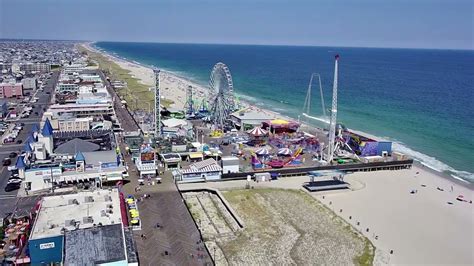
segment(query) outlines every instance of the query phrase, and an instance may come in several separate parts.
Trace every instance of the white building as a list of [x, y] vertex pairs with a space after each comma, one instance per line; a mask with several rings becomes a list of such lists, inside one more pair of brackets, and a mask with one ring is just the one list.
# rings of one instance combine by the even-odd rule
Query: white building
[[82, 81], [91, 82], [95, 82], [99, 83], [103, 81], [99, 75], [89, 74], [82, 74], [78, 76]]
[[176, 180], [182, 182], [197, 182], [217, 180], [221, 179], [222, 173], [222, 169], [214, 159], [212, 158], [191, 164], [189, 167], [178, 170], [173, 171], [173, 174]]
[[228, 156], [226, 157], [222, 157], [221, 161], [221, 165], [223, 173], [238, 173], [239, 171], [239, 164], [240, 166], [239, 158], [237, 157], [232, 156]]
[[31, 89], [36, 90], [37, 88], [37, 79], [33, 77], [29, 78], [26, 78], [22, 79], [23, 89]]
[[103, 103], [87, 104], [65, 104], [64, 105], [58, 104], [54, 104], [49, 107], [48, 112], [52, 117], [60, 116], [68, 113], [76, 117], [86, 117], [95, 116], [110, 115], [114, 115], [114, 111], [112, 103]]
[[86, 69], [87, 65], [86, 64], [78, 63], [74, 63], [72, 64], [68, 64], [64, 65], [63, 71], [66, 72], [78, 72]]
[[60, 81], [56, 86], [55, 91], [59, 93], [66, 92], [76, 92], [78, 91], [79, 87], [78, 83], [69, 81]]
[[[74, 118], [66, 119], [62, 120], [61, 118], [57, 119], [58, 127], [58, 131], [83, 131], [91, 129], [91, 124], [93, 120], [92, 117], [85, 117], [83, 118]], [[53, 127], [54, 129], [54, 124]]]
[[231, 121], [242, 130], [247, 130], [259, 125], [263, 122], [277, 118], [273, 114], [267, 113], [261, 110], [250, 107], [233, 113], [230, 116]]

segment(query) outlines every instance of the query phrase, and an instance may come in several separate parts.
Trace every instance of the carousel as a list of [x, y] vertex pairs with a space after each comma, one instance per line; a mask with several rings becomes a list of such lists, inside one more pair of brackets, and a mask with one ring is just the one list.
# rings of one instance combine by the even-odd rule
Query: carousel
[[268, 139], [268, 135], [269, 135], [267, 130], [263, 129], [260, 127], [256, 127], [246, 132], [248, 133], [250, 138], [249, 142], [247, 142], [248, 145], [253, 146], [261, 146], [265, 145]]

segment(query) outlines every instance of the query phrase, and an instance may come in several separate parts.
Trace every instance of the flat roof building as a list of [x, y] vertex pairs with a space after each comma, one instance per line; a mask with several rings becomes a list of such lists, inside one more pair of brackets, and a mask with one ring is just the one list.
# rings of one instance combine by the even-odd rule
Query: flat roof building
[[234, 112], [230, 116], [231, 121], [242, 130], [247, 130], [259, 125], [265, 121], [271, 120], [277, 118], [273, 114], [265, 112], [259, 109], [255, 109], [250, 107], [245, 109]]
[[[71, 245], [71, 242], [65, 245], [65, 241], [76, 239], [80, 245], [82, 240], [77, 240], [81, 235], [84, 237], [90, 236], [93, 231], [84, 232], [87, 229], [111, 226], [115, 225], [115, 228], [110, 229], [99, 230], [101, 235], [94, 240], [104, 242], [110, 241], [102, 238], [109, 235], [117, 245], [123, 244], [123, 232], [121, 207], [119, 193], [117, 189], [108, 190], [86, 191], [73, 194], [61, 195], [45, 197], [40, 201], [39, 206], [38, 213], [31, 231], [29, 242], [29, 247], [32, 265], [56, 263], [62, 263], [64, 250], [68, 251], [67, 247]], [[104, 260], [113, 258], [122, 260], [123, 256], [112, 255], [103, 255]], [[65, 254], [65, 258], [75, 257], [75, 253], [74, 249], [69, 248], [70, 254]], [[120, 228], [122, 234], [118, 235], [116, 228]], [[100, 245], [100, 243], [94, 243], [90, 242], [89, 245]], [[75, 233], [78, 229], [82, 231]], [[86, 256], [91, 254], [83, 254]]]

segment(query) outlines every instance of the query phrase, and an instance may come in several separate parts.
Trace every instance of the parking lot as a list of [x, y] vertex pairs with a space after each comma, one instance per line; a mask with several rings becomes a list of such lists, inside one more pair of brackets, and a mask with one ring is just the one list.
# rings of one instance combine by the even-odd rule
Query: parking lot
[[[14, 141], [10, 143], [0, 143], [0, 160], [2, 160], [0, 167], [0, 215], [13, 211], [18, 206], [22, 205], [18, 203], [25, 201], [28, 209], [31, 204], [30, 200], [26, 199], [17, 199], [16, 197], [18, 190], [7, 192], [6, 193], [5, 188], [12, 174], [8, 169], [8, 165], [3, 165], [3, 161], [9, 157], [12, 166], [16, 163], [16, 158], [10, 158], [9, 156], [12, 152], [19, 153], [23, 150], [24, 143], [32, 129], [34, 124], [39, 124], [43, 113], [45, 109], [49, 104], [53, 93], [54, 87], [58, 80], [59, 72], [55, 71], [49, 79], [43, 81], [43, 88], [31, 93], [30, 98], [35, 97], [38, 99], [35, 103], [30, 103], [18, 104], [17, 108], [23, 108], [29, 106], [31, 109], [30, 116], [21, 118], [19, 116], [15, 119], [7, 119], [6, 121], [10, 128], [14, 129], [15, 125], [22, 124], [22, 129], [18, 131]], [[11, 133], [11, 129], [10, 132], [5, 131], [4, 135]]]

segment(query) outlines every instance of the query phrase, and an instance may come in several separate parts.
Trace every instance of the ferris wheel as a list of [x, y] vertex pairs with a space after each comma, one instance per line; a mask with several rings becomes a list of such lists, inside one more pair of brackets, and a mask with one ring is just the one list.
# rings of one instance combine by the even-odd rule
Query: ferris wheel
[[232, 77], [230, 72], [227, 66], [224, 63], [220, 62], [213, 66], [213, 68], [211, 72], [209, 84], [210, 88], [210, 96], [209, 100], [210, 106], [210, 118], [212, 123], [219, 129], [223, 129], [226, 119], [234, 109], [234, 103], [233, 86]]

